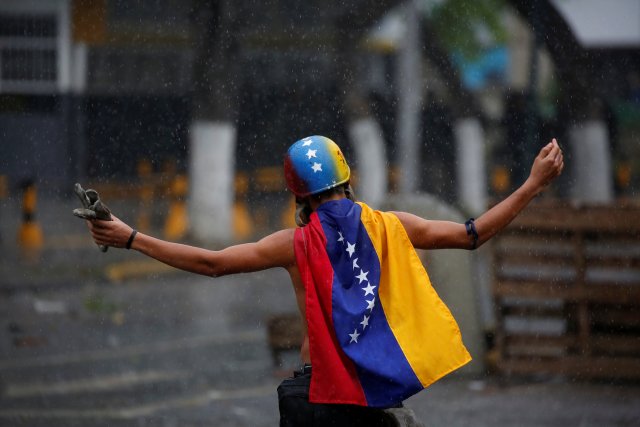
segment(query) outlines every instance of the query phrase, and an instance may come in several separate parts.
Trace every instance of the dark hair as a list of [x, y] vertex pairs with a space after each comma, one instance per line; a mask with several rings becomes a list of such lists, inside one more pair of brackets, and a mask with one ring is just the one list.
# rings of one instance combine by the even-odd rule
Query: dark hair
[[346, 183], [313, 195], [303, 198], [296, 197], [295, 223], [300, 227], [306, 226], [309, 222], [312, 211], [310, 201], [311, 197], [320, 200], [337, 194], [344, 194], [346, 198], [352, 201], [355, 201], [354, 193], [349, 183]]

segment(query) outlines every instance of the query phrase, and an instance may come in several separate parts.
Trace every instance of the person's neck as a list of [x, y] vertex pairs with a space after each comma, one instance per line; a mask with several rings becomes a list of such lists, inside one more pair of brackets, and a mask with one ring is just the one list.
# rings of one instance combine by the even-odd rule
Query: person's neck
[[333, 194], [321, 197], [322, 198], [313, 198], [313, 196], [310, 200], [310, 203], [311, 209], [315, 211], [320, 205], [326, 202], [336, 200], [340, 200], [346, 198], [346, 194], [334, 193]]

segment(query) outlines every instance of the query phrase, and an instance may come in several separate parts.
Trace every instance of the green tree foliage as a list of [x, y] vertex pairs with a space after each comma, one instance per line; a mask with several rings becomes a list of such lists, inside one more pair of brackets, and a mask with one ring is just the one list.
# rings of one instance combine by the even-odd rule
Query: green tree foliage
[[502, 15], [505, 5], [505, 0], [446, 0], [432, 8], [430, 15], [430, 21], [444, 46], [451, 52], [457, 52], [463, 55], [468, 59], [473, 59], [485, 49], [487, 41], [497, 44], [505, 42], [507, 38], [506, 30], [502, 21]]

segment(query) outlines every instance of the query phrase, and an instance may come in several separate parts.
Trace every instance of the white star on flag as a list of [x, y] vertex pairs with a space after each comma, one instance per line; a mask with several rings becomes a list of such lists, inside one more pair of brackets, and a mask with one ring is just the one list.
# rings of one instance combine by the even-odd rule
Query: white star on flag
[[367, 287], [361, 289], [366, 292], [365, 293], [364, 296], [370, 295], [368, 294], [374, 295], [373, 291], [376, 287], [377, 286], [372, 286], [369, 282], [367, 286]]
[[372, 300], [366, 300], [367, 304], [368, 302], [367, 309], [369, 310], [373, 310], [375, 303], [375, 297], [373, 297]]
[[361, 284], [364, 280], [368, 281], [367, 277], [369, 272], [364, 272], [364, 270], [361, 270], [359, 275], [355, 277], [359, 279], [359, 284]]
[[[353, 333], [347, 333], [350, 337], [349, 344], [354, 343], [358, 343], [359, 338], [364, 336], [365, 331], [369, 326], [369, 324], [376, 301], [376, 295], [374, 292], [378, 285], [372, 285], [367, 275], [372, 271], [364, 271], [358, 264], [360, 257], [356, 256], [355, 257], [357, 242], [351, 243], [345, 239], [341, 231], [336, 230], [339, 236], [338, 241], [346, 245], [345, 249], [352, 261], [353, 279], [358, 279], [360, 284], [367, 282], [365, 287], [360, 287], [364, 293], [363, 299], [367, 305], [364, 310], [368, 310], [368, 314], [362, 314], [363, 317], [359, 324], [361, 326], [351, 325], [356, 326]], [[371, 300], [367, 300], [367, 295], [372, 295]], [[354, 273], [357, 267], [359, 270], [358, 274]], [[352, 292], [356, 292], [354, 287]], [[358, 320], [353, 319], [354, 323]]]
[[317, 150], [313, 150], [309, 149], [306, 154], [309, 160], [310, 159], [313, 157], [316, 158], [316, 156]]
[[355, 244], [350, 244], [352, 243], [347, 242], [347, 247], [346, 251], [348, 252], [350, 257], [352, 257], [354, 252], [355, 252]]
[[362, 324], [363, 332], [368, 325], [370, 316], [364, 315], [363, 321], [360, 322], [361, 326]]
[[304, 141], [302, 145], [303, 147], [306, 146], [310, 146], [312, 144], [312, 140], [309, 138], [310, 139], [306, 139], [302, 140]]
[[314, 162], [312, 168], [314, 172], [322, 171], [322, 165], [320, 163]]

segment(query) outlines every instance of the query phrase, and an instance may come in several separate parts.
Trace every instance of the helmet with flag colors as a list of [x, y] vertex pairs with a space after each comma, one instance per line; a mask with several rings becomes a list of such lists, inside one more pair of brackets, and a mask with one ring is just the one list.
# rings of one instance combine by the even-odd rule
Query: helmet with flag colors
[[336, 143], [330, 139], [323, 136], [310, 136], [297, 141], [290, 147], [286, 154], [284, 163], [285, 177], [288, 188], [298, 197], [304, 197], [322, 192], [348, 182], [350, 177], [350, 170], [342, 152]]

